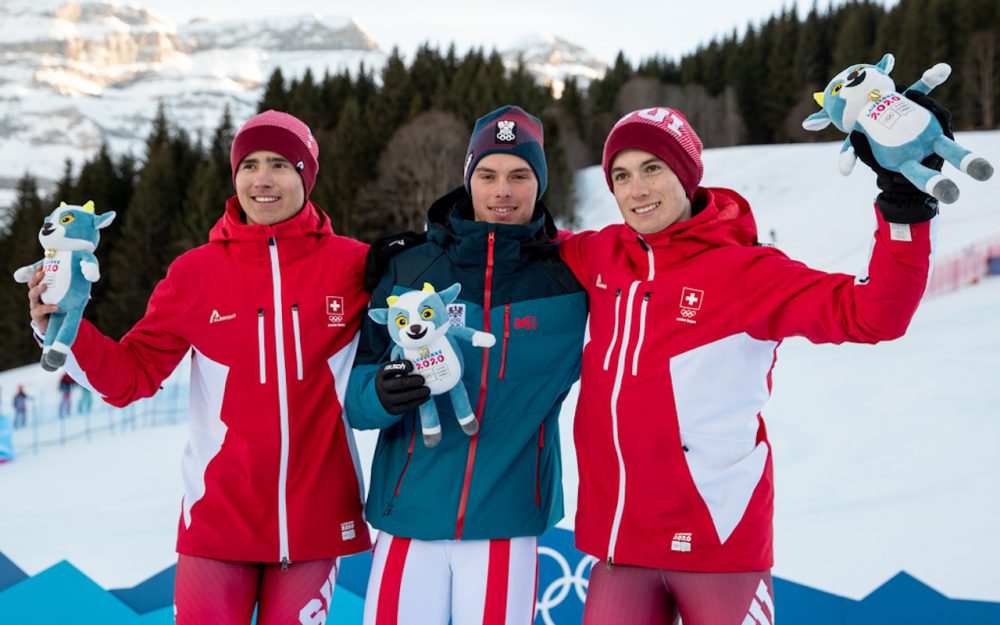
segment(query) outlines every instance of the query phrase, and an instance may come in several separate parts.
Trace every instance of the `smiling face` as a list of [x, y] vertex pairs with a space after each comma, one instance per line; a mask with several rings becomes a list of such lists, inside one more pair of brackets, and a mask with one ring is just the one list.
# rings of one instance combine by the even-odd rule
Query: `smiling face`
[[274, 152], [266, 151], [254, 151], [240, 162], [235, 178], [237, 195], [241, 206], [245, 213], [249, 224], [272, 225], [282, 222], [296, 215], [305, 204], [305, 195], [304, 186], [298, 171], [294, 167], [286, 158]]
[[470, 184], [475, 220], [492, 223], [519, 224], [526, 224], [530, 222], [534, 211], [538, 188], [538, 181], [534, 172], [526, 160], [512, 154], [494, 153], [483, 157], [477, 164], [471, 176]]
[[625, 222], [640, 234], [650, 234], [658, 232], [673, 224], [689, 219], [692, 215], [691, 203], [677, 177], [661, 158], [643, 150], [627, 149], [616, 155], [612, 163], [610, 171], [614, 195]]

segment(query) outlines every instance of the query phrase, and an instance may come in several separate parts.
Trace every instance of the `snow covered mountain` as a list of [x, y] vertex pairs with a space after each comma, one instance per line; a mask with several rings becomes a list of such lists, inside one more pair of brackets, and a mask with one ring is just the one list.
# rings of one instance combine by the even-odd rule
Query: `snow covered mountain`
[[369, 67], [380, 67], [386, 57], [379, 47], [351, 18], [316, 15], [214, 22], [199, 20], [178, 26], [139, 5], [55, 0], [9, 0], [0, 4], [0, 21], [5, 25], [0, 37], [0, 147], [0, 207], [9, 204], [18, 178], [27, 170], [46, 187], [61, 175], [64, 160], [70, 158], [78, 165], [106, 141], [116, 155], [128, 151], [139, 154], [159, 102], [163, 104], [170, 119], [193, 134], [209, 134], [217, 125], [227, 104], [236, 120], [252, 114], [268, 76], [279, 66], [287, 77], [299, 76], [309, 67], [317, 76], [355, 68], [362, 62]]
[[[218, 124], [227, 104], [235, 121], [251, 116], [274, 69], [280, 67], [286, 79], [301, 76], [308, 67], [316, 77], [364, 65], [377, 71], [385, 63], [386, 53], [352, 18], [316, 14], [276, 18], [217, 20], [200, 19], [179, 25], [138, 4], [118, 4], [104, 1], [50, 0], [4, 0], [0, 5], [0, 193], [0, 216], [13, 200], [17, 180], [28, 171], [48, 190], [62, 174], [66, 158], [78, 166], [107, 142], [114, 155], [130, 152], [140, 156], [159, 103], [163, 105], [170, 120], [193, 135], [208, 136]], [[578, 46], [553, 36], [535, 36], [523, 40], [502, 55], [511, 68], [522, 58], [528, 70], [559, 91], [568, 75], [580, 76], [582, 85], [604, 74], [605, 65]]]
[[606, 63], [591, 55], [585, 48], [553, 35], [530, 35], [519, 40], [515, 45], [501, 53], [505, 63], [511, 69], [519, 62], [523, 62], [526, 69], [537, 76], [543, 83], [551, 86], [557, 97], [563, 92], [565, 81], [570, 77], [576, 77], [580, 87], [586, 87], [590, 81], [602, 78], [608, 69]]

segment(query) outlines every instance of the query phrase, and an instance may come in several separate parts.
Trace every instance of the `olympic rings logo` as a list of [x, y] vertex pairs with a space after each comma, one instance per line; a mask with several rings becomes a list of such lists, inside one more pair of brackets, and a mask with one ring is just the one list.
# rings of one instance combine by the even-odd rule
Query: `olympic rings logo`
[[[598, 560], [592, 556], [586, 555], [580, 560], [575, 569], [571, 571], [569, 563], [561, 553], [549, 547], [538, 546], [538, 557], [547, 556], [553, 559], [563, 574], [547, 586], [536, 603], [536, 615], [540, 613], [545, 625], [556, 625], [550, 611], [564, 602], [572, 589], [582, 605], [585, 601], [589, 579], [589, 570]], [[583, 576], [588, 573], [587, 579]]]
[[696, 315], [696, 311], [692, 309], [682, 308], [681, 311], [681, 315], [686, 318], [691, 318], [695, 316]]

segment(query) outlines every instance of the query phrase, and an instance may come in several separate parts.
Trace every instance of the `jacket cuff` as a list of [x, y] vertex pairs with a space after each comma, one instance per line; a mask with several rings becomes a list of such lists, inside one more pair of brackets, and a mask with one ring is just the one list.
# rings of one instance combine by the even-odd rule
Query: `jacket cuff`
[[888, 223], [905, 224], [923, 223], [930, 220], [938, 214], [938, 200], [928, 195], [921, 193], [903, 193], [881, 192], [876, 199], [876, 205], [884, 218]]

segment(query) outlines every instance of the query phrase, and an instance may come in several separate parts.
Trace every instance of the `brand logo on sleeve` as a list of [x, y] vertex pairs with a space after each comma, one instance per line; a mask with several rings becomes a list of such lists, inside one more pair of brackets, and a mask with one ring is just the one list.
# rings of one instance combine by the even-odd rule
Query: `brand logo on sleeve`
[[701, 309], [704, 296], [704, 291], [699, 289], [683, 287], [679, 305], [680, 309], [679, 316], [675, 319], [678, 321], [691, 324], [696, 324], [697, 322], [694, 318]]
[[345, 307], [344, 298], [340, 296], [326, 296], [326, 314], [328, 323], [327, 327], [344, 327], [345, 311]]

